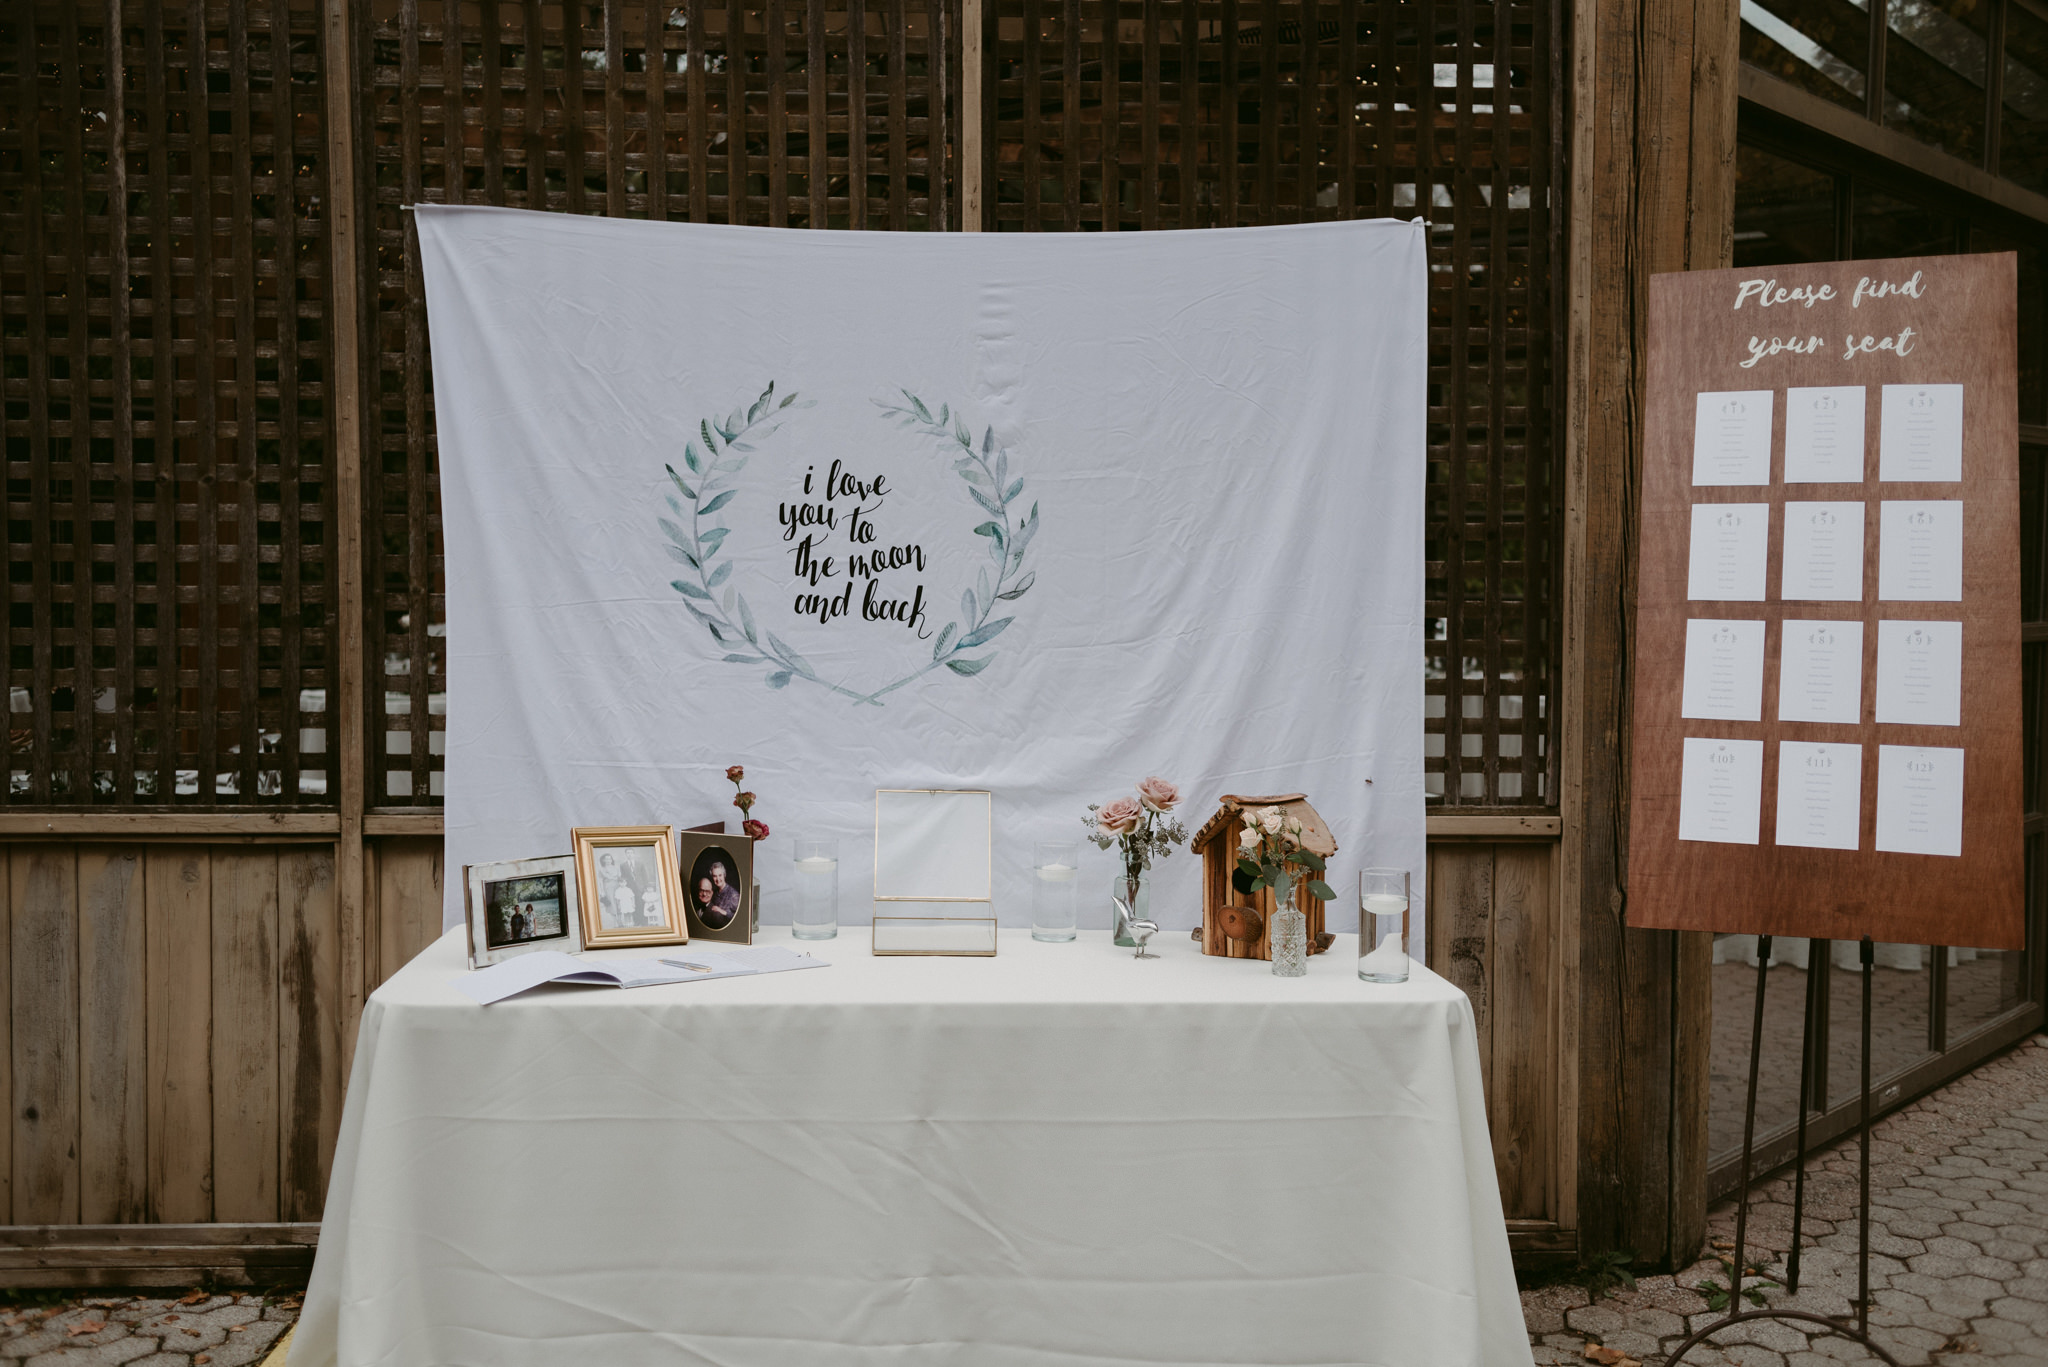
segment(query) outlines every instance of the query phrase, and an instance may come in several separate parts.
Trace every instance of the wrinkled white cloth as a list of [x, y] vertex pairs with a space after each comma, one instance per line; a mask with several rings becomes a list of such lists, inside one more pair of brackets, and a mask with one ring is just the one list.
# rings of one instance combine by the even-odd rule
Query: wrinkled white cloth
[[622, 992], [545, 988], [482, 1010], [455, 992], [461, 935], [446, 936], [372, 995], [363, 1022], [315, 1269], [291, 1352], [290, 1367], [572, 1367], [712, 1363], [727, 1367], [1128, 1367], [1132, 1364], [1352, 1364], [1525, 1367], [1531, 1362], [1498, 1196], [1470, 1004], [1422, 967], [1404, 986], [1361, 984], [1348, 935], [1301, 979], [1275, 979], [1263, 963], [1202, 957], [1184, 938], [1143, 963], [1096, 931], [1054, 946], [1005, 930], [996, 959], [876, 959], [853, 929], [808, 949], [832, 968]]
[[[449, 867], [565, 852], [574, 825], [735, 822], [725, 766], [741, 762], [773, 833], [755, 863], [767, 923], [790, 919], [792, 836], [837, 837], [846, 892], [870, 885], [875, 788], [977, 788], [995, 792], [995, 911], [1006, 925], [1029, 920], [1032, 843], [1083, 837], [1080, 816], [1154, 773], [1179, 782], [1191, 830], [1224, 795], [1306, 791], [1342, 846], [1336, 890], [1365, 865], [1411, 869], [1423, 936], [1423, 550], [1427, 383], [1425, 229], [1388, 220], [1174, 233], [1009, 235], [807, 232], [424, 205], [417, 209], [432, 355], [447, 583], [446, 841]], [[1200, 869], [1182, 857], [1155, 868], [1151, 911], [1169, 929], [1200, 920]], [[1107, 926], [1114, 853], [1085, 852], [1083, 925]], [[1332, 903], [1330, 929], [1356, 927], [1355, 896]], [[461, 879], [449, 878], [444, 926], [462, 917]]]

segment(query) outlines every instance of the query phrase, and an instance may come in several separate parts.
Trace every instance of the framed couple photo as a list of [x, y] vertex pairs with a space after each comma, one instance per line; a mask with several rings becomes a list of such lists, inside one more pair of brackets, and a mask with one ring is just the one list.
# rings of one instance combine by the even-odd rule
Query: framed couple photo
[[743, 836], [731, 837], [717, 831], [704, 832], [688, 830], [681, 832], [678, 843], [678, 865], [684, 872], [683, 891], [689, 936], [716, 942], [750, 944], [758, 918], [752, 869], [753, 841]]
[[686, 943], [689, 938], [680, 892], [675, 851], [675, 828], [669, 825], [577, 828], [572, 833], [577, 881], [582, 898], [582, 930], [586, 949]]
[[584, 947], [579, 915], [575, 863], [570, 855], [464, 866], [463, 870], [470, 968], [482, 968], [541, 948], [574, 954]]

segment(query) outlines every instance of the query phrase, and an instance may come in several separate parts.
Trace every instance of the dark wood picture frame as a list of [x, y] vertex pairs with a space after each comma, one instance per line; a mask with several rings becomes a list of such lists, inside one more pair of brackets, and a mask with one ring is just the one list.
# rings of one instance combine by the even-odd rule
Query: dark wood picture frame
[[[677, 867], [682, 879], [683, 901], [690, 939], [750, 945], [758, 918], [754, 880], [754, 842], [749, 836], [687, 830], [678, 835]], [[721, 861], [727, 865], [727, 887], [737, 889], [738, 897], [729, 915], [706, 914], [699, 904], [698, 880], [711, 875], [710, 865]]]

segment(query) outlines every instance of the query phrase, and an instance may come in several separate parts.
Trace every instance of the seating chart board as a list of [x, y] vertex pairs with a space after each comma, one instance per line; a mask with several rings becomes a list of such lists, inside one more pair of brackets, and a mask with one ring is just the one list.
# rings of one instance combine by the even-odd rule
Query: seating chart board
[[1795, 265], [1659, 275], [1650, 284], [1634, 672], [1627, 922], [1633, 926], [2018, 949], [2024, 941], [2016, 257], [2010, 253]]

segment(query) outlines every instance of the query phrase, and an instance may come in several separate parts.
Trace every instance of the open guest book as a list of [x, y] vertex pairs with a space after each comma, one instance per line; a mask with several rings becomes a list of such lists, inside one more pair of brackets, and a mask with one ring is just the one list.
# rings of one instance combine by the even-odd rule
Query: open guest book
[[825, 966], [824, 962], [781, 946], [765, 945], [716, 954], [683, 952], [670, 959], [591, 959], [554, 951], [539, 951], [462, 975], [453, 982], [454, 988], [485, 1006], [550, 982], [624, 988], [734, 977]]

